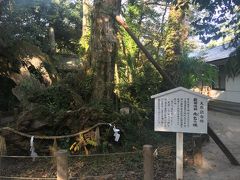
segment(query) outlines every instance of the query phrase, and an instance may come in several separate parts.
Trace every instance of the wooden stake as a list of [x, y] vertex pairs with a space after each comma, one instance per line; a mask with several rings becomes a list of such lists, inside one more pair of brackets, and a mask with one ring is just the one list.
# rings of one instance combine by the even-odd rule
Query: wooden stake
[[57, 139], [55, 138], [52, 146], [49, 147], [50, 153], [53, 157], [54, 156], [52, 160], [54, 166], [56, 166], [56, 156], [55, 156], [57, 151], [59, 150], [58, 146], [57, 145]]
[[4, 137], [2, 136], [0, 136], [0, 155], [6, 155], [7, 153], [6, 142]]
[[[0, 156], [4, 155], [7, 155], [7, 151], [5, 138], [2, 136], [0, 136]], [[0, 170], [2, 167], [2, 158], [0, 157]]]
[[154, 175], [153, 170], [153, 149], [152, 145], [145, 145], [143, 146], [143, 150], [144, 166], [144, 180], [153, 180]]
[[68, 154], [66, 150], [60, 150], [56, 152], [57, 169], [57, 180], [68, 180]]
[[183, 178], [183, 134], [182, 132], [178, 132], [177, 134], [176, 132], [176, 179], [178, 180], [182, 180]]
[[95, 133], [95, 139], [98, 147], [100, 144], [100, 131], [99, 127], [97, 127]]

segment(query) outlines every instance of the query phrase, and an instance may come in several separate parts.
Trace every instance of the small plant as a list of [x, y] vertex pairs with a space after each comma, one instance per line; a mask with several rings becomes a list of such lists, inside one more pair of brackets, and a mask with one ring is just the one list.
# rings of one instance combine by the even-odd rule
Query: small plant
[[70, 151], [76, 154], [77, 153], [78, 153], [83, 149], [86, 155], [89, 155], [89, 151], [87, 147], [89, 145], [93, 147], [96, 147], [97, 145], [97, 143], [94, 137], [93, 138], [91, 131], [90, 134], [89, 132], [90, 136], [89, 135], [85, 136], [81, 133], [77, 139], [76, 137], [76, 142], [73, 143], [70, 148]]
[[25, 107], [28, 106], [29, 102], [29, 98], [35, 96], [36, 94], [40, 94], [44, 89], [45, 91], [45, 86], [39, 82], [40, 81], [36, 79], [35, 76], [31, 75], [32, 76], [26, 77], [19, 83], [19, 85], [15, 87], [12, 91], [13, 91], [13, 93], [22, 104], [24, 108]]

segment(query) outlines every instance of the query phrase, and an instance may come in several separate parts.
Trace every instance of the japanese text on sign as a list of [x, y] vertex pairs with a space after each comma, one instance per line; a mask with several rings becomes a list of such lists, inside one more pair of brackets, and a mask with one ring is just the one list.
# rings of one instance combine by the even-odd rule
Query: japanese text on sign
[[186, 92], [177, 92], [170, 94], [160, 97], [155, 98], [155, 131], [160, 131], [179, 132], [202, 133], [207, 133], [207, 99], [205, 98], [190, 94]]

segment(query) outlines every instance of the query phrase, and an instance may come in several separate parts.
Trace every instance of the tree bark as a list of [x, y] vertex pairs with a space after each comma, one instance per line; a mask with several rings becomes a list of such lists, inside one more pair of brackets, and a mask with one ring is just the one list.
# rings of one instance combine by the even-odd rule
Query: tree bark
[[[177, 0], [175, 4], [171, 4], [170, 9], [167, 27], [164, 48], [164, 64], [165, 68], [169, 73], [170, 78], [173, 79], [173, 80], [176, 84], [183, 85], [182, 80], [180, 75], [181, 71], [179, 67], [179, 63], [182, 56], [183, 52], [184, 41], [186, 40], [186, 34], [185, 17], [186, 10], [188, 9], [188, 1], [186, 0]], [[168, 84], [165, 85], [168, 86]]]
[[90, 19], [91, 5], [89, 1], [90, 0], [83, 0], [82, 5], [83, 10], [82, 27], [82, 34], [80, 40], [80, 51], [81, 57], [80, 57], [82, 68], [82, 69], [86, 71], [90, 68], [89, 57], [89, 49], [90, 35], [90, 31], [91, 21]]
[[90, 27], [90, 4], [89, 0], [83, 0], [82, 4], [83, 8], [83, 12], [82, 25], [82, 37], [85, 37], [83, 36], [89, 35]]
[[184, 37], [184, 22], [186, 10], [188, 8], [186, 3], [188, 2], [185, 0], [177, 0], [177, 4], [172, 4], [170, 7], [170, 9], [168, 21], [167, 34], [165, 42], [165, 58], [167, 62], [167, 64], [170, 63], [170, 64], [174, 61], [178, 60], [179, 58], [182, 54], [183, 43]]
[[118, 0], [94, 0], [93, 19], [91, 39], [91, 66], [93, 70], [94, 74], [94, 88], [92, 98], [94, 100], [100, 101], [106, 99], [111, 101], [113, 97], [114, 81], [114, 70], [115, 60], [117, 53], [117, 27], [116, 29], [114, 18], [112, 18], [112, 14], [117, 14], [120, 10], [120, 6], [121, 2]]

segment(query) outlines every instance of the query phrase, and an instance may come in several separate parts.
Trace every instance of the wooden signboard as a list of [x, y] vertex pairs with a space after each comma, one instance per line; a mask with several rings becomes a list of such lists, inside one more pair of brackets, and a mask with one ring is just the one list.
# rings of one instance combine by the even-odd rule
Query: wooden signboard
[[150, 97], [155, 99], [155, 114], [154, 123], [155, 131], [177, 132], [196, 133], [207, 133], [207, 106], [208, 100], [206, 96], [200, 94], [184, 88], [180, 87], [158, 94], [157, 94]]
[[207, 134], [207, 113], [208, 97], [198, 93], [192, 91], [182, 87], [177, 88], [173, 89], [151, 96], [152, 99], [153, 97], [155, 102], [154, 113], [154, 127], [155, 131], [168, 132], [176, 132], [176, 174], [177, 180], [183, 179], [183, 133], [202, 133]]

